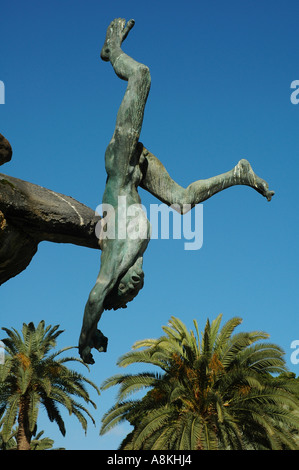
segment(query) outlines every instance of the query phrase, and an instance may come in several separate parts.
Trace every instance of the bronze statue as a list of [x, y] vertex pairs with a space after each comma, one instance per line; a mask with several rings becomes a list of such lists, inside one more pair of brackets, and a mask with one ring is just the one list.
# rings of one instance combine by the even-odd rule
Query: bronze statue
[[[134, 25], [134, 19], [127, 22], [119, 17], [110, 23], [108, 28], [105, 42], [101, 52], [101, 58], [105, 61], [109, 61], [118, 77], [128, 82], [127, 88], [118, 112], [114, 133], [105, 153], [105, 164], [107, 175], [107, 181], [102, 204], [109, 204], [117, 210], [120, 196], [128, 206], [141, 204], [137, 189], [139, 185], [162, 201], [183, 213], [186, 206], [193, 207], [209, 198], [218, 192], [235, 185], [247, 185], [259, 192], [270, 201], [275, 192], [268, 190], [268, 184], [254, 173], [248, 161], [243, 159], [231, 170], [223, 174], [207, 179], [194, 182], [185, 189], [173, 181], [160, 161], [139, 142], [145, 106], [150, 88], [151, 81], [149, 68], [131, 58], [121, 50], [122, 43]], [[146, 234], [144, 237], [134, 238], [127, 236], [123, 238], [114, 238], [104, 237], [104, 226], [101, 242], [102, 251], [100, 272], [86, 304], [79, 344], [80, 355], [84, 362], [94, 364], [91, 348], [106, 352], [107, 339], [96, 326], [104, 310], [122, 308], [137, 295], [143, 284], [142, 260], [150, 238], [150, 226], [143, 211], [139, 211], [136, 217], [127, 217], [126, 226]], [[120, 222], [115, 220], [116, 225]]]
[[[111, 22], [108, 28], [105, 42], [101, 52], [101, 58], [105, 61], [109, 61], [118, 77], [129, 82], [118, 113], [114, 132], [105, 154], [105, 164], [107, 175], [106, 187], [103, 197], [103, 204], [112, 207], [117, 212], [121, 200], [123, 204], [124, 222], [126, 236], [107, 237], [107, 227], [111, 220], [111, 214], [101, 219], [94, 211], [72, 198], [40, 186], [9, 176], [0, 174], [0, 285], [17, 275], [27, 267], [37, 250], [39, 243], [44, 240], [61, 243], [70, 243], [102, 250], [100, 272], [86, 304], [79, 342], [79, 352], [84, 362], [93, 363], [92, 348], [106, 352], [107, 339], [96, 326], [104, 310], [123, 308], [136, 296], [143, 285], [144, 277], [142, 269], [143, 256], [150, 238], [150, 225], [143, 210], [137, 210], [132, 217], [126, 209], [140, 206], [140, 200], [137, 189], [139, 185], [164, 203], [183, 214], [188, 210], [226, 188], [236, 185], [246, 185], [252, 187], [270, 201], [274, 193], [268, 189], [268, 184], [254, 173], [248, 161], [243, 159], [231, 170], [223, 174], [191, 183], [187, 188], [183, 188], [173, 181], [160, 161], [139, 141], [145, 106], [150, 88], [151, 77], [148, 67], [135, 61], [121, 50], [122, 43], [134, 25], [134, 20], [127, 22], [119, 18]], [[12, 149], [6, 138], [0, 134], [0, 166], [12, 158]], [[100, 241], [96, 232], [100, 220], [102, 224]], [[120, 221], [117, 217], [114, 222], [117, 235]], [[143, 234], [136, 238], [134, 233]]]

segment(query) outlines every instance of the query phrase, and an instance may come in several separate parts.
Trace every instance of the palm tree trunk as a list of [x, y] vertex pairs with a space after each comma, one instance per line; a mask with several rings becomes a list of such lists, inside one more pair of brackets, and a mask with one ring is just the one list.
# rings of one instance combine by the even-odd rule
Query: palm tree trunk
[[18, 417], [18, 421], [17, 444], [17, 450], [30, 450], [31, 432], [30, 434], [28, 423], [29, 401], [26, 397], [22, 397], [20, 403], [19, 413]]

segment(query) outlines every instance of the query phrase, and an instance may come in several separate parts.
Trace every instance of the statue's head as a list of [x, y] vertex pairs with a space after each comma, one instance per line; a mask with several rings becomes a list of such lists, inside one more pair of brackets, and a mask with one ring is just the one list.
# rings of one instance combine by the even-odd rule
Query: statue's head
[[106, 298], [105, 301], [104, 308], [108, 310], [113, 309], [126, 308], [128, 302], [132, 301], [137, 295], [142, 288], [144, 284], [144, 273], [142, 269], [142, 258], [139, 258], [135, 263], [119, 280], [114, 288]]

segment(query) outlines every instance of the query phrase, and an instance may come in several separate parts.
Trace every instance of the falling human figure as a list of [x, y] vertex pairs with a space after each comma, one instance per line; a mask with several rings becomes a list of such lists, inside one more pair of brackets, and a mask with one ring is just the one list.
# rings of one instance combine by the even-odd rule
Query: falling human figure
[[[254, 173], [248, 161], [243, 159], [231, 170], [223, 174], [207, 179], [194, 182], [185, 189], [173, 181], [160, 161], [139, 142], [145, 106], [150, 88], [151, 81], [149, 68], [131, 58], [121, 50], [121, 45], [134, 25], [134, 20], [127, 21], [119, 18], [112, 21], [107, 30], [106, 38], [100, 57], [105, 61], [109, 61], [118, 77], [128, 82], [127, 88], [118, 112], [114, 133], [105, 153], [105, 166], [107, 174], [107, 180], [102, 203], [112, 206], [117, 211], [120, 198], [125, 202], [125, 209], [133, 205], [140, 205], [141, 201], [137, 191], [138, 186], [142, 187], [162, 201], [182, 213], [186, 207], [192, 208], [218, 192], [235, 185], [247, 185], [259, 192], [270, 201], [275, 192], [268, 190], [268, 184]], [[79, 342], [79, 351], [84, 363], [95, 363], [90, 350], [107, 351], [107, 338], [96, 327], [104, 310], [123, 308], [136, 296], [143, 285], [144, 275], [142, 269], [143, 256], [150, 238], [150, 225], [143, 211], [137, 211], [132, 218], [127, 216], [125, 223], [128, 230], [146, 234], [142, 237], [105, 237], [103, 228], [101, 243], [102, 252], [100, 272], [86, 304]], [[114, 219], [116, 234], [120, 222]], [[105, 221], [108, 225], [109, 217]]]

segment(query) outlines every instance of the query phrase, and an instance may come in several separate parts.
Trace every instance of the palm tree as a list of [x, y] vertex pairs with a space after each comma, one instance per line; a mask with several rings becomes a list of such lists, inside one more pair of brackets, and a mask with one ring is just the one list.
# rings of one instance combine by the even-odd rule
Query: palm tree
[[[16, 450], [16, 439], [17, 431], [16, 429], [12, 429], [10, 434], [3, 439], [2, 434], [4, 433], [0, 432], [0, 450]], [[1, 424], [0, 422], [0, 426], [1, 428]]]
[[[39, 431], [30, 442], [30, 450], [66, 450], [63, 448], [59, 448], [53, 449], [54, 440], [46, 437], [42, 437], [45, 431]], [[2, 432], [0, 432], [0, 450], [17, 450], [17, 436], [18, 430], [14, 428], [11, 432], [10, 436], [4, 440], [3, 440], [2, 436]]]
[[[299, 429], [298, 409], [299, 402], [291, 382], [282, 378], [274, 379], [272, 374], [280, 374], [286, 370], [283, 352], [277, 345], [265, 342], [269, 335], [260, 331], [232, 334], [241, 321], [240, 317], [231, 319], [220, 329], [222, 316], [220, 315], [211, 323], [207, 321], [203, 334], [199, 335], [198, 324], [194, 319], [195, 333], [188, 331], [186, 327], [179, 319], [172, 317], [168, 326], [163, 327], [164, 335], [157, 339], [148, 339], [135, 343], [132, 350], [119, 359], [118, 365], [124, 367], [137, 363], [144, 363], [159, 367], [160, 371], [132, 374], [119, 374], [107, 379], [102, 386], [103, 391], [115, 385], [120, 385], [116, 404], [104, 415], [101, 434], [108, 432], [112, 427], [125, 420], [134, 426], [133, 430], [122, 442], [120, 449], [179, 450], [240, 449], [293, 449], [297, 448], [293, 435], [294, 429]], [[132, 400], [130, 394], [149, 389], [143, 398]]]
[[70, 414], [74, 414], [86, 432], [87, 426], [86, 414], [95, 425], [94, 419], [88, 410], [74, 398], [78, 397], [96, 408], [96, 404], [91, 400], [85, 384], [89, 384], [100, 394], [98, 387], [78, 372], [68, 369], [64, 364], [70, 361], [77, 361], [84, 364], [80, 359], [70, 357], [58, 358], [60, 354], [71, 348], [65, 348], [50, 354], [50, 350], [56, 346], [56, 339], [62, 332], [58, 325], [45, 327], [45, 322], [41, 320], [36, 329], [33, 323], [23, 324], [22, 336], [14, 329], [1, 328], [9, 335], [3, 341], [7, 353], [4, 364], [0, 365], [0, 418], [2, 418], [2, 438], [4, 442], [8, 440], [12, 429], [17, 420], [18, 429], [17, 434], [17, 450], [29, 450], [31, 440], [36, 432], [39, 405], [42, 404], [46, 410], [50, 421], [56, 422], [62, 434], [66, 433], [64, 422], [59, 409], [59, 405], [65, 407]]

